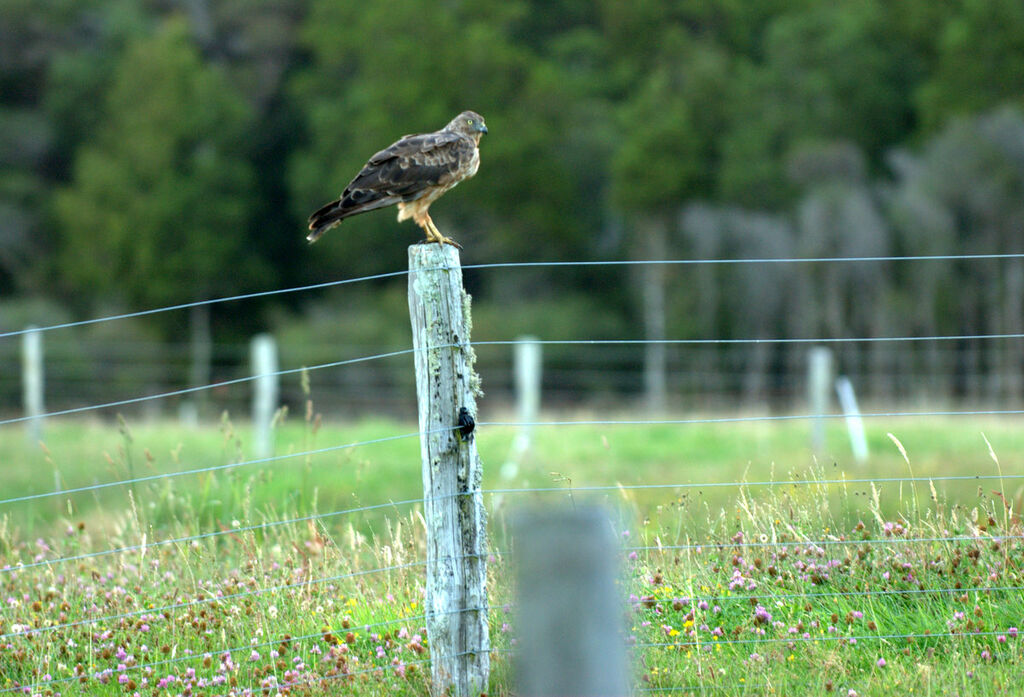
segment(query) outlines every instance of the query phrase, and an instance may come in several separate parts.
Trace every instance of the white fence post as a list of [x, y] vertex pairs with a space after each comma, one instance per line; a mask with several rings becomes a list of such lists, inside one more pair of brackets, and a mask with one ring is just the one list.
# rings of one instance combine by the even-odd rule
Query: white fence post
[[272, 424], [279, 402], [279, 385], [277, 348], [273, 337], [267, 333], [254, 336], [251, 342], [251, 352], [252, 372], [254, 377], [252, 411], [253, 449], [255, 458], [267, 458], [273, 455], [273, 439]]
[[839, 376], [835, 382], [835, 387], [839, 401], [844, 413], [850, 437], [852, 451], [856, 460], [862, 463], [867, 460], [869, 453], [862, 419], [852, 383], [846, 376]]
[[616, 585], [616, 545], [608, 517], [598, 508], [543, 509], [521, 514], [514, 519], [513, 529], [516, 557], [517, 618], [516, 627], [516, 694], [533, 697], [624, 697], [629, 694], [626, 672], [625, 640], [622, 629], [624, 604]]
[[482, 493], [482, 466], [468, 421], [464, 429], [457, 429], [463, 413], [475, 419], [479, 380], [474, 368], [475, 354], [470, 343], [470, 297], [464, 292], [458, 250], [447, 244], [417, 244], [409, 247], [409, 304], [413, 338], [422, 463], [427, 558], [425, 608], [434, 694], [458, 697], [476, 697], [488, 689], [490, 648], [486, 580], [486, 516]]
[[829, 409], [829, 397], [833, 380], [833, 355], [830, 348], [820, 346], [812, 347], [809, 353], [808, 394], [810, 413], [815, 417], [812, 428], [812, 449], [819, 454], [825, 450], [825, 416]]
[[533, 424], [537, 422], [541, 397], [542, 347], [536, 336], [519, 336], [514, 347], [514, 374], [518, 421], [520, 426], [505, 463], [501, 467], [502, 478], [508, 480], [513, 479], [518, 473], [519, 465], [532, 443]]
[[22, 365], [23, 387], [23, 403], [25, 416], [30, 417], [26, 424], [26, 436], [30, 442], [36, 443], [41, 440], [44, 409], [44, 366], [42, 334], [35, 326], [29, 326], [27, 332], [22, 335]]

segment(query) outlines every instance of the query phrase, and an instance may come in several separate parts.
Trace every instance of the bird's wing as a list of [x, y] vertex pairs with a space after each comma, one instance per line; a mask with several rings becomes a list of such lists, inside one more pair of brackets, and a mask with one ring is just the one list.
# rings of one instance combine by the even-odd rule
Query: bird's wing
[[345, 194], [366, 191], [389, 198], [399, 197], [392, 202], [413, 200], [434, 187], [446, 187], [457, 180], [467, 161], [471, 159], [475, 145], [470, 139], [455, 133], [441, 131], [435, 133], [407, 136], [385, 149], [375, 154], [347, 187]]

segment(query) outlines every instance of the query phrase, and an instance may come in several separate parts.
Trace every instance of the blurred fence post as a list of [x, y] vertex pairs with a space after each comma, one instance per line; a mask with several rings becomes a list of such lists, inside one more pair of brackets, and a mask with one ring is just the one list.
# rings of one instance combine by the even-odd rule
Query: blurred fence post
[[486, 582], [486, 517], [481, 490], [482, 468], [472, 431], [463, 437], [457, 428], [462, 408], [475, 419], [479, 380], [474, 368], [475, 354], [470, 343], [470, 297], [464, 292], [458, 250], [447, 244], [417, 244], [409, 247], [409, 305], [413, 339], [422, 462], [427, 555], [425, 613], [430, 650], [433, 690], [436, 695], [450, 694], [454, 697], [474, 697], [487, 691], [490, 651]]
[[515, 516], [512, 530], [515, 544], [517, 601], [516, 686], [515, 694], [533, 697], [624, 697], [629, 693], [626, 674], [625, 640], [622, 629], [624, 605], [616, 586], [616, 545], [607, 515], [598, 508], [540, 509]]
[[812, 428], [812, 449], [817, 453], [823, 452], [825, 447], [825, 415], [829, 409], [829, 397], [833, 380], [833, 355], [830, 348], [820, 346], [812, 347], [809, 353], [808, 382], [808, 391], [809, 413], [815, 417]]
[[536, 336], [519, 336], [514, 347], [514, 375], [517, 406], [517, 419], [520, 425], [506, 461], [502, 466], [501, 473], [503, 479], [512, 479], [518, 474], [519, 464], [531, 445], [533, 425], [538, 419], [541, 395], [542, 355], [542, 347]]
[[36, 443], [41, 440], [44, 409], [44, 367], [42, 333], [34, 326], [29, 326], [26, 333], [22, 334], [22, 362], [23, 404], [25, 416], [30, 418], [26, 423], [26, 436], [31, 443]]
[[251, 340], [251, 353], [252, 371], [254, 378], [252, 411], [253, 453], [256, 458], [267, 458], [273, 454], [272, 422], [278, 405], [279, 385], [277, 350], [276, 343], [270, 334], [258, 334]]
[[845, 376], [839, 376], [835, 382], [835, 387], [841, 407], [844, 413], [851, 441], [851, 448], [856, 460], [862, 463], [867, 460], [869, 453], [863, 423], [852, 382]]
[[[189, 311], [190, 333], [190, 357], [189, 376], [190, 386], [195, 387], [209, 385], [212, 377], [213, 340], [209, 304], [201, 303], [192, 306]], [[192, 393], [186, 401], [190, 404], [191, 413], [187, 413], [186, 420], [193, 419], [196, 425], [200, 419], [207, 417], [206, 408], [210, 399], [210, 391], [202, 389]]]

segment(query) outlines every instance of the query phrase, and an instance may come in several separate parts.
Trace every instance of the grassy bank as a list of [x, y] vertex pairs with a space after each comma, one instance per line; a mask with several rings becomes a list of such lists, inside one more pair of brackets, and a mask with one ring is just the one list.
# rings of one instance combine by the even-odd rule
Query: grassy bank
[[[477, 440], [488, 471], [484, 487], [553, 489], [489, 495], [493, 558], [490, 598], [494, 669], [491, 694], [510, 693], [514, 608], [504, 533], [507, 510], [533, 499], [553, 505], [599, 501], [613, 510], [621, 538], [627, 638], [638, 689], [686, 694], [1013, 694], [1021, 666], [1024, 619], [1021, 528], [1015, 514], [1024, 437], [1011, 419], [868, 422], [872, 458], [865, 464], [852, 463], [840, 423], [827, 434], [831, 452], [817, 459], [808, 451], [806, 423], [548, 427], [536, 429], [533, 447], [511, 479], [500, 474], [516, 430], [482, 426]], [[277, 432], [278, 453], [295, 457], [247, 465], [247, 433], [225, 419], [219, 426], [189, 430], [173, 425], [54, 424], [43, 448], [2, 434], [3, 499], [52, 489], [55, 471], [63, 489], [177, 471], [208, 469], [200, 473], [4, 505], [0, 513], [0, 582], [0, 690], [30, 685], [30, 694], [160, 695], [197, 694], [425, 694], [430, 651], [422, 621], [422, 520], [414, 500], [420, 490], [417, 440], [408, 424], [380, 421], [322, 426], [296, 418]], [[882, 482], [912, 474], [916, 477], [967, 477], [956, 481]], [[351, 514], [340, 510], [379, 504], [384, 506]]]

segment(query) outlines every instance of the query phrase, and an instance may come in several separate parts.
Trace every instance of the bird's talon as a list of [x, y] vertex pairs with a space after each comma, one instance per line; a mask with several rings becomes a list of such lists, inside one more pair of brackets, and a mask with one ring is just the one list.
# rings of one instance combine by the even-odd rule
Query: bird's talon
[[439, 243], [452, 245], [461, 251], [463, 249], [462, 245], [450, 238], [442, 236], [438, 241]]

